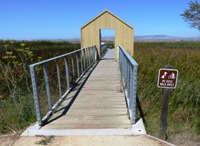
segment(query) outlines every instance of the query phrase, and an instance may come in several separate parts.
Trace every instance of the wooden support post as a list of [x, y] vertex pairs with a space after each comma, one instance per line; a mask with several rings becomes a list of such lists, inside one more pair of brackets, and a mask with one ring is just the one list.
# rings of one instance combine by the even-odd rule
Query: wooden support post
[[168, 109], [169, 93], [170, 92], [169, 89], [165, 89], [167, 88], [163, 89], [162, 104], [161, 111], [160, 126], [160, 138], [165, 140], [167, 137], [166, 138], [167, 126], [167, 121]]
[[[167, 138], [167, 133], [166, 135], [167, 129], [167, 123], [168, 107], [169, 95], [170, 89], [166, 88], [163, 89], [162, 102], [161, 111], [160, 126], [160, 138], [164, 140], [168, 139]], [[164, 68], [169, 69], [171, 68], [171, 65], [165, 65]]]
[[164, 68], [163, 68], [159, 70], [158, 81], [158, 87], [161, 88], [165, 88], [163, 89], [162, 102], [161, 112], [160, 125], [160, 138], [164, 140], [168, 139], [167, 138], [167, 124], [168, 106], [170, 90], [173, 89], [175, 89], [177, 84], [178, 76], [178, 70], [174, 69], [171, 69], [171, 65], [165, 65]]

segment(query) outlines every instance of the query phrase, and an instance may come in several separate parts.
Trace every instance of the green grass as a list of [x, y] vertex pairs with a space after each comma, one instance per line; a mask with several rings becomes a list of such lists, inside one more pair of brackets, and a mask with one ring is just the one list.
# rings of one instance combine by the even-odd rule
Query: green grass
[[[31, 83], [28, 65], [46, 59], [70, 52], [76, 49], [80, 49], [80, 44], [72, 44], [65, 42], [60, 42], [38, 41], [33, 41], [29, 42], [29, 41], [24, 42], [12, 41], [0, 41], [0, 54], [1, 52], [0, 61], [0, 86], [1, 84], [0, 93], [0, 133], [13, 132], [24, 128], [30, 124], [36, 121], [35, 110], [32, 92]], [[50, 64], [52, 69], [53, 64]], [[43, 105], [42, 111], [45, 107]], [[38, 75], [43, 76], [41, 73]]]
[[[138, 97], [143, 113], [141, 115], [138, 111], [138, 116], [142, 116], [145, 121], [147, 132], [152, 135], [157, 136], [159, 135], [160, 126], [160, 118], [162, 95], [162, 89], [158, 88], [157, 85], [158, 70], [168, 64], [179, 71], [179, 78], [177, 88], [171, 91], [169, 102], [168, 125], [168, 129], [167, 133], [169, 141], [173, 141], [172, 139], [178, 134], [191, 134], [192, 140], [199, 139], [200, 133], [200, 75], [200, 42], [157, 42], [159, 43], [151, 42], [135, 42], [135, 53], [134, 57], [139, 64], [138, 79]], [[1, 86], [0, 91], [0, 133], [16, 131], [24, 128], [30, 124], [36, 121], [32, 92], [29, 73], [27, 65], [42, 60], [69, 52], [75, 49], [79, 49], [81, 44], [72, 44], [64, 42], [27, 42], [5, 41], [0, 41], [0, 54], [1, 52], [0, 60], [2, 64], [4, 64], [3, 68], [9, 67], [6, 75], [9, 80], [7, 83], [1, 70], [0, 75], [0, 82]], [[24, 70], [18, 64], [23, 60], [27, 72], [24, 74]], [[27, 51], [21, 51], [23, 59], [20, 59], [17, 49], [21, 49], [22, 48]], [[12, 88], [13, 94], [8, 92], [8, 82]], [[21, 83], [27, 82], [24, 75], [27, 75], [28, 83], [28, 87]], [[11, 57], [6, 59], [1, 58], [5, 55]], [[18, 61], [17, 66], [13, 65], [13, 61]], [[13, 52], [13, 54], [9, 56], [9, 52]], [[16, 70], [12, 70], [14, 66]], [[25, 46], [22, 45], [24, 42]], [[14, 83], [14, 85], [9, 83]]]
[[168, 130], [167, 132], [168, 140], [173, 139], [173, 135], [184, 133], [188, 133], [193, 135], [199, 138], [200, 134], [200, 119], [199, 115], [200, 111], [200, 42], [172, 42], [168, 43], [166, 42], [156, 43], [152, 42], [148, 43], [141, 43], [137, 42], [139, 43], [135, 43], [135, 53], [134, 57], [139, 64], [138, 79], [138, 97], [143, 111], [143, 115], [148, 133], [155, 136], [159, 136], [160, 124], [161, 103], [162, 99], [162, 89], [158, 88], [157, 85], [158, 72], [161, 67], [162, 69], [165, 65], [170, 64], [174, 69], [178, 69], [179, 73], [179, 77], [177, 87], [176, 89], [171, 90], [169, 101], [168, 124]]

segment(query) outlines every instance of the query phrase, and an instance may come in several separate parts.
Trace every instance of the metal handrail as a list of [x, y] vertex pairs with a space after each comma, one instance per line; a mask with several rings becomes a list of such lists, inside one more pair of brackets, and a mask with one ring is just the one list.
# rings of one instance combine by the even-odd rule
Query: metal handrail
[[101, 44], [100, 53], [100, 57], [103, 58], [103, 57], [107, 51], [108, 49], [107, 48], [107, 44], [103, 44], [102, 46]]
[[119, 64], [121, 73], [123, 88], [124, 86], [125, 95], [129, 111], [129, 115], [131, 120], [131, 123], [135, 123], [136, 115], [136, 98], [137, 80], [137, 71], [138, 65], [136, 61], [120, 46], [118, 46], [119, 60]]
[[[71, 60], [72, 72], [73, 77], [76, 75], [75, 83], [77, 83], [85, 73], [97, 60], [97, 51], [96, 46], [92, 46], [90, 47], [81, 49], [65, 54], [48, 59], [34, 64], [29, 65], [32, 83], [32, 86], [34, 99], [36, 111], [37, 120], [39, 125], [42, 126], [45, 124], [54, 111], [67, 95], [68, 95], [75, 85], [76, 84], [70, 85], [69, 60], [68, 62], [68, 60], [70, 55]], [[52, 61], [56, 61], [55, 66], [56, 66], [57, 78], [58, 87], [59, 93], [59, 99], [53, 106], [52, 103], [52, 98], [50, 94], [50, 90], [49, 77], [47, 63], [54, 62]], [[48, 111], [44, 117], [42, 117], [41, 112], [41, 107], [39, 97], [39, 92], [38, 88], [39, 88], [37, 80], [37, 72], [36, 68], [38, 67], [41, 66], [43, 71], [46, 93], [47, 102], [48, 106]], [[64, 62], [65, 74], [66, 89], [63, 94], [63, 92], [61, 86], [62, 81], [61, 80], [60, 70], [59, 63], [61, 63], [61, 60], [63, 64]], [[75, 64], [74, 62], [75, 59]]]

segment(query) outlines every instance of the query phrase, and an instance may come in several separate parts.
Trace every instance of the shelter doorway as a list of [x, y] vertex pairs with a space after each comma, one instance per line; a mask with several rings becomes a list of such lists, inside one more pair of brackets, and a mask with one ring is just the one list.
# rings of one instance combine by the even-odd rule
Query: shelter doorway
[[[100, 47], [101, 45], [100, 49], [101, 59], [104, 57], [104, 59], [114, 59], [115, 57], [115, 53], [111, 53], [114, 52], [115, 52], [115, 29], [100, 29], [99, 32], [100, 38], [99, 36], [100, 40], [99, 38], [100, 42]], [[105, 56], [103, 55], [105, 55], [106, 51], [105, 51], [107, 48], [110, 53]]]

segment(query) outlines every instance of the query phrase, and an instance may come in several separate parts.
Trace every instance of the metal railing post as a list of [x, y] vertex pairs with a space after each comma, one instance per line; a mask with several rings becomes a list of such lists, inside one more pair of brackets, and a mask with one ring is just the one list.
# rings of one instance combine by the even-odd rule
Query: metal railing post
[[37, 120], [39, 125], [42, 126], [43, 124], [42, 120], [41, 111], [39, 100], [38, 93], [38, 88], [36, 80], [35, 68], [34, 65], [30, 65], [30, 69], [31, 77], [32, 85], [34, 100], [36, 112]]
[[61, 84], [60, 75], [60, 71], [59, 66], [58, 59], [56, 59], [56, 63], [57, 77], [58, 82], [59, 94], [60, 98], [62, 98], [62, 93]]
[[83, 53], [84, 65], [84, 71], [87, 67], [86, 66], [86, 49], [83, 49]]
[[48, 103], [48, 109], [51, 110], [52, 108], [50, 94], [49, 82], [48, 77], [48, 73], [47, 69], [46, 64], [43, 64], [44, 77], [45, 81], [46, 90], [46, 94]]
[[84, 65], [83, 60], [83, 51], [81, 49], [81, 75], [83, 72], [83, 63]]
[[75, 75], [74, 64], [74, 60], [72, 55], [71, 59], [72, 67], [72, 74], [74, 78]]
[[90, 57], [90, 46], [87, 51], [88, 53], [88, 67], [89, 67], [91, 62], [89, 61], [91, 60]]
[[131, 101], [133, 109], [132, 121], [135, 121], [136, 117], [136, 100], [137, 96], [136, 98], [137, 94], [137, 75], [138, 69], [138, 65], [137, 63], [134, 67], [133, 65], [133, 74], [132, 72], [133, 76], [133, 83], [132, 81], [133, 85], [130, 87], [134, 87], [131, 89], [133, 90], [132, 92], [133, 96], [132, 94], [133, 100], [134, 101]]
[[121, 47], [119, 45], [118, 49], [119, 53], [119, 64], [121, 72], [122, 81], [125, 93], [127, 103], [129, 112], [129, 116], [130, 116], [131, 123], [135, 123], [136, 115], [136, 99], [137, 81], [137, 69], [138, 65], [136, 61]]
[[96, 46], [94, 46], [94, 52], [95, 56], [94, 54], [95, 58], [94, 57], [95, 61], [98, 59], [98, 55]]
[[68, 62], [67, 57], [64, 57], [65, 67], [66, 76], [66, 80], [67, 90], [71, 89], [70, 88], [69, 74]]
[[86, 49], [86, 54], [87, 66], [86, 68], [90, 67], [89, 66], [89, 52], [87, 47]]
[[79, 79], [80, 76], [80, 72], [79, 63], [78, 54], [76, 52], [75, 56], [76, 54], [76, 61], [77, 71], [77, 75]]

